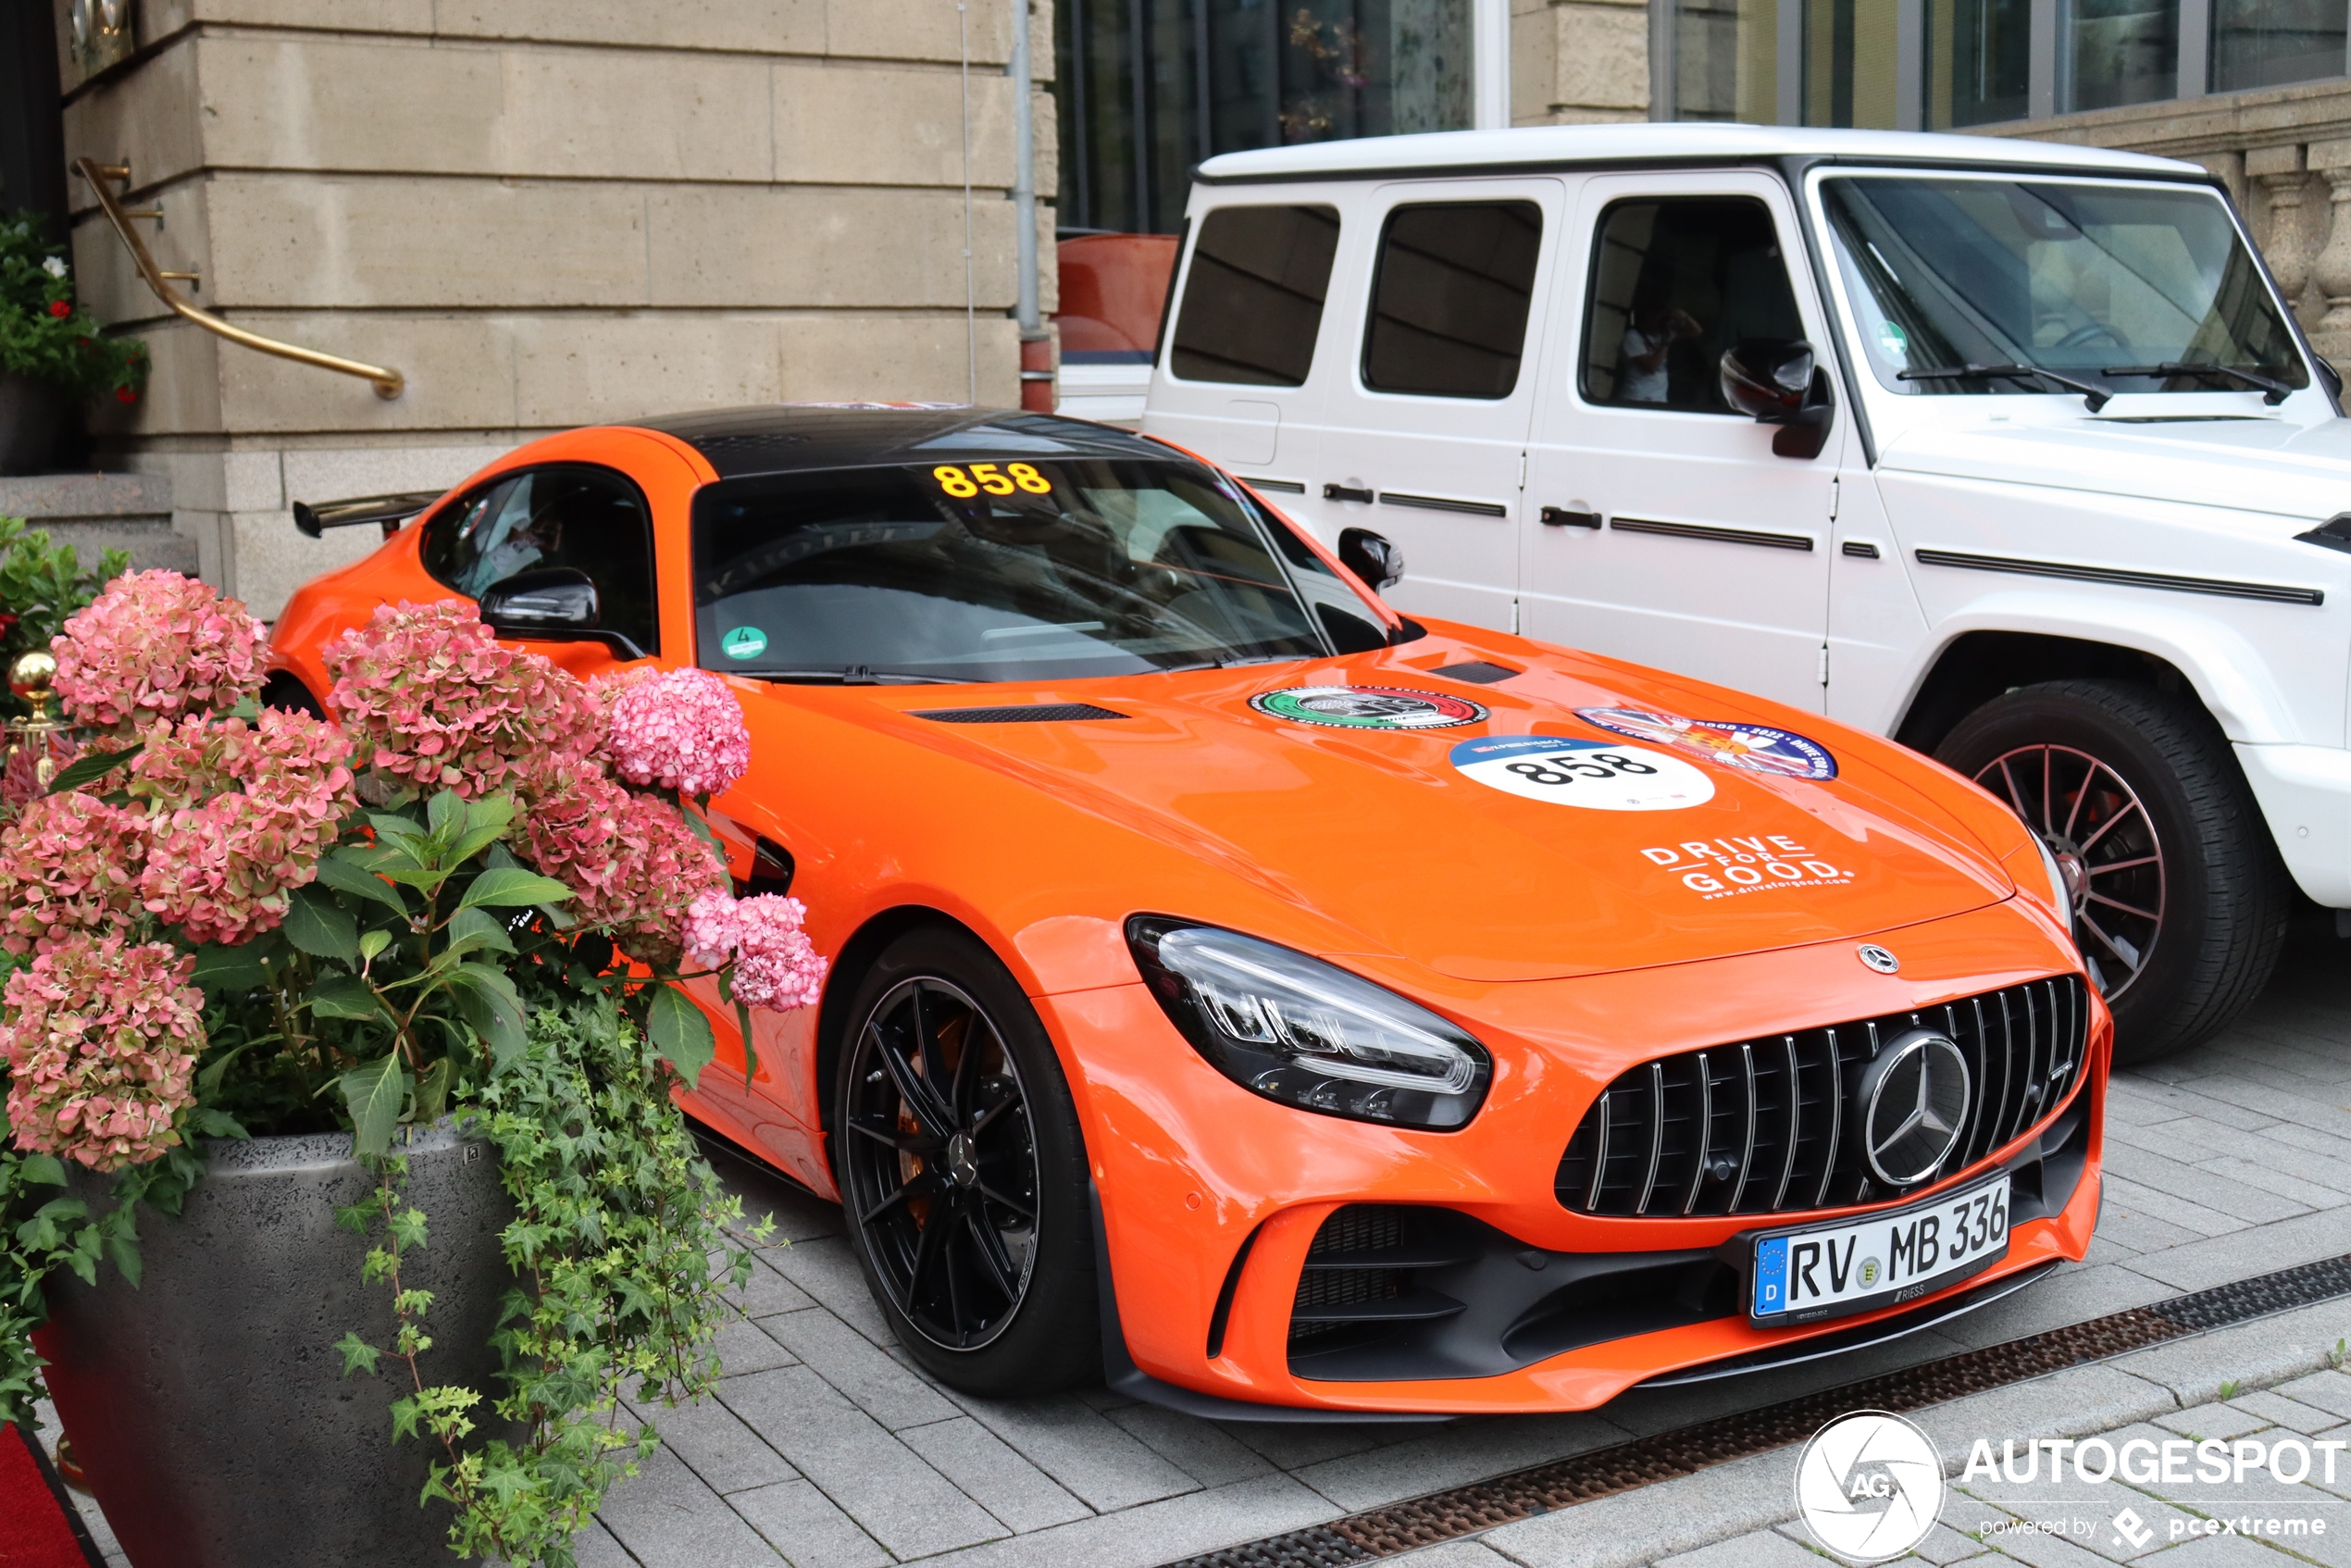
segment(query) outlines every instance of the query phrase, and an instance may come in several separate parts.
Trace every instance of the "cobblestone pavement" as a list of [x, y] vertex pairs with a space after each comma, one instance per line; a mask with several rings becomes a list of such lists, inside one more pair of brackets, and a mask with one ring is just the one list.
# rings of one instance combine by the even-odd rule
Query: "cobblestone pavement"
[[[638, 1477], [617, 1488], [580, 1548], [582, 1568], [720, 1568], [788, 1562], [795, 1568], [873, 1568], [916, 1560], [953, 1568], [1139, 1568], [2089, 1317], [2351, 1250], [2351, 948], [2317, 918], [2298, 926], [2282, 975], [2245, 1021], [2198, 1052], [2114, 1079], [2108, 1126], [2106, 1209], [2088, 1259], [1973, 1315], [1876, 1350], [1747, 1379], [1628, 1395], [1592, 1413], [1467, 1420], [1437, 1428], [1212, 1424], [1090, 1390], [1026, 1402], [972, 1400], [914, 1371], [875, 1310], [840, 1229], [840, 1212], [738, 1164], [725, 1166], [753, 1212], [771, 1211], [790, 1245], [764, 1251], [742, 1320], [726, 1331], [718, 1397], [697, 1407], [653, 1412], [667, 1442]], [[2077, 1435], [2146, 1422], [2231, 1439], [2258, 1421], [2298, 1427], [2351, 1420], [2351, 1378], [2332, 1375], [2217, 1405], [2222, 1381], [2253, 1388], [2313, 1372], [2351, 1328], [2351, 1302], [2341, 1301], [1940, 1406], [1920, 1418], [1946, 1447], [1968, 1422], [1991, 1433]], [[1394, 1560], [1415, 1568], [1557, 1568], [1670, 1560], [1675, 1568], [1760, 1568], [1822, 1561], [1781, 1526], [1791, 1515], [1792, 1453], [1778, 1451]], [[2144, 1550], [2185, 1552], [2177, 1568], [2273, 1548], [2245, 1537], [2169, 1539], [2169, 1522], [2204, 1504], [2148, 1492], [2134, 1506], [2161, 1530]], [[2045, 1568], [2112, 1559], [2104, 1541], [1992, 1532], [1999, 1550]], [[2351, 1505], [2327, 1537], [2294, 1543], [2318, 1562], [2351, 1563]], [[1922, 1550], [1929, 1562], [1984, 1553], [1982, 1542], [1945, 1529]]]

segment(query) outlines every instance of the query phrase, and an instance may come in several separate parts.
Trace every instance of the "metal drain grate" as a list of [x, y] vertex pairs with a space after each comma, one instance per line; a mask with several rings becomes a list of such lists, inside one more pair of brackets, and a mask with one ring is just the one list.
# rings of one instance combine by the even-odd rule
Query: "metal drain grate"
[[2214, 1329], [2351, 1295], [2351, 1253], [2214, 1288], [1713, 1420], [1355, 1514], [1318, 1525], [1188, 1558], [1166, 1568], [1341, 1568], [1413, 1550], [1800, 1441], [1834, 1416], [1857, 1409], [1911, 1411]]

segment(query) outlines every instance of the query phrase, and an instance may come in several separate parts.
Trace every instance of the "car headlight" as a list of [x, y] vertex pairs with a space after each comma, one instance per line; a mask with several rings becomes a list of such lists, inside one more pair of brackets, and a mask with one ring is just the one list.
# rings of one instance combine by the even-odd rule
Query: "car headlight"
[[2032, 838], [2048, 880], [2053, 907], [2059, 917], [2071, 928], [2073, 912], [2072, 894], [2058, 861], [2046, 843], [2037, 833], [2032, 833]]
[[1491, 1080], [1491, 1057], [1477, 1040], [1448, 1020], [1355, 975], [1305, 954], [1236, 932], [1155, 916], [1137, 916], [1126, 926], [1130, 947], [1149, 987], [1177, 1028], [1206, 1059], [1237, 1083], [1279, 1103], [1348, 1118], [1438, 1130], [1457, 1129], [1474, 1116]]

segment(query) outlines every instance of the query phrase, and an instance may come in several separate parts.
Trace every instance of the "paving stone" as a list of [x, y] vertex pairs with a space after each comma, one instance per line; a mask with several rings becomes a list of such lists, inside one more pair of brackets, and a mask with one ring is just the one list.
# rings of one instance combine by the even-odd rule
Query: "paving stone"
[[2048, 1276], [1986, 1307], [1939, 1325], [1940, 1334], [1961, 1348], [1975, 1349], [2146, 1304], [2177, 1294], [2172, 1288], [2125, 1264], [2065, 1264]]
[[1912, 1556], [1920, 1560], [1939, 1565], [1951, 1563], [1984, 1555], [1988, 1549], [1982, 1542], [1953, 1528], [1947, 1524], [1938, 1524], [1913, 1551]]
[[2096, 1235], [2100, 1238], [2111, 1237], [2139, 1254], [2156, 1253], [2173, 1247], [2204, 1239], [2202, 1234], [2156, 1217], [2128, 1210], [2110, 1194], [2099, 1220]]
[[2185, 1542], [2166, 1552], [2160, 1560], [2165, 1568], [2285, 1568], [2292, 1561], [2280, 1547], [2275, 1548], [2242, 1537], [2223, 1536]]
[[638, 1475], [612, 1488], [598, 1517], [643, 1568], [764, 1568], [786, 1560], [671, 1451], [660, 1450], [643, 1463]]
[[572, 1543], [577, 1568], [636, 1568], [636, 1562], [602, 1524], [592, 1522], [575, 1537]]
[[719, 1326], [715, 1343], [723, 1378], [794, 1364], [799, 1359], [751, 1320], [731, 1315]]
[[1208, 1489], [1051, 1528], [940, 1557], [926, 1568], [1147, 1568], [1204, 1551], [1329, 1521], [1339, 1512], [1325, 1500], [1288, 1476], [1275, 1475]]
[[2340, 1420], [2351, 1418], [2351, 1376], [2332, 1368], [2280, 1385], [2273, 1391], [2304, 1404], [2331, 1412]]
[[2343, 1201], [2342, 1190], [2305, 1179], [2275, 1167], [2232, 1156], [2197, 1161], [2194, 1168], [2206, 1171], [2245, 1187], [2256, 1188], [2307, 1208], [2329, 1208]]
[[1657, 1560], [1656, 1568], [1823, 1568], [1822, 1556], [1773, 1528], [1752, 1531], [1696, 1550]]
[[1014, 1531], [1031, 1531], [1088, 1516], [1092, 1511], [972, 1417], [960, 1415], [952, 1419], [901, 1431], [901, 1440]]
[[2013, 1529], [1984, 1537], [1986, 1544], [1999, 1556], [2027, 1562], [2036, 1568], [2107, 1568], [2108, 1561], [2070, 1539], [2031, 1529]]
[[855, 1258], [845, 1239], [835, 1237], [800, 1242], [772, 1257], [773, 1266], [810, 1297], [877, 1345], [889, 1346], [896, 1338], [871, 1296]]
[[1422, 1437], [1327, 1461], [1294, 1472], [1299, 1478], [1349, 1512], [1373, 1507], [1381, 1502], [1479, 1480], [1562, 1455], [1586, 1451], [1626, 1440], [1629, 1433], [1590, 1413], [1496, 1418], [1465, 1430], [1443, 1429]]
[[2208, 1238], [2226, 1236], [2246, 1229], [2252, 1223], [2195, 1201], [2137, 1183], [2110, 1169], [2105, 1176], [2108, 1201], [2128, 1211], [2162, 1219]]
[[1996, 1448], [2006, 1437], [2085, 1437], [2176, 1410], [2175, 1397], [2163, 1387], [2119, 1370], [2113, 1363], [2093, 1363], [2030, 1381], [1985, 1391], [1914, 1412], [1909, 1416], [1932, 1437], [1947, 1464], [1962, 1464], [1976, 1437], [1989, 1438]]
[[2307, 1436], [2340, 1424], [2340, 1417], [2332, 1412], [2302, 1403], [2277, 1391], [2268, 1390], [2240, 1396], [2230, 1400], [2231, 1406], [2272, 1424]]
[[728, 1299], [740, 1304], [745, 1316], [755, 1319], [777, 1313], [800, 1310], [814, 1305], [814, 1300], [793, 1284], [779, 1270], [769, 1254], [775, 1249], [754, 1251], [752, 1280], [742, 1292]]
[[812, 1483], [797, 1479], [759, 1487], [737, 1495], [729, 1500], [756, 1531], [790, 1559], [793, 1568], [886, 1568], [894, 1559]]
[[1529, 1568], [1626, 1568], [1776, 1524], [1795, 1514], [1791, 1483], [1797, 1450], [1791, 1446], [1715, 1466], [1698, 1473], [1516, 1522], [1486, 1533], [1482, 1538], [1497, 1550]]
[[1482, 1540], [1472, 1537], [1402, 1554], [1386, 1561], [1404, 1568], [1516, 1568], [1511, 1560], [1484, 1544]]
[[987, 1400], [959, 1396], [959, 1402], [985, 1425], [1091, 1508], [1105, 1512], [1200, 1488], [1200, 1483], [1082, 1400], [1065, 1396], [1036, 1400]]
[[1289, 1471], [1344, 1454], [1356, 1453], [1399, 1439], [1396, 1432], [1377, 1426], [1356, 1424], [1273, 1423], [1216, 1423], [1227, 1436], [1265, 1457], [1275, 1468]]
[[2217, 1176], [2208, 1171], [2118, 1140], [2106, 1150], [2106, 1169], [2115, 1177], [2224, 1214], [2237, 1220], [2262, 1224], [2308, 1212], [2310, 1206]]
[[2217, 1398], [2220, 1387], [2227, 1381], [2259, 1388], [2326, 1367], [2332, 1346], [2351, 1333], [2351, 1302], [2338, 1300], [2131, 1353], [2108, 1364], [2169, 1388], [2183, 1407]]
[[1202, 1485], [1213, 1487], [1268, 1474], [1275, 1468], [1267, 1459], [1213, 1423], [1154, 1405], [1131, 1403], [1106, 1412], [1108, 1418]]
[[2251, 1276], [2351, 1253], [2351, 1204], [2264, 1226], [2256, 1231], [2191, 1241], [2133, 1260], [2129, 1266], [2184, 1291], [2199, 1290]]
[[900, 1558], [921, 1556], [992, 1538], [1004, 1533], [1004, 1527], [889, 1432], [802, 1365], [726, 1379], [719, 1397], [869, 1534]]
[[796, 1474], [774, 1449], [717, 1400], [710, 1398], [671, 1408], [656, 1404], [628, 1407], [634, 1413], [652, 1422], [666, 1448], [676, 1453], [707, 1486], [723, 1494], [791, 1478]]
[[959, 1411], [952, 1403], [832, 1313], [814, 1309], [760, 1319], [758, 1326], [884, 1425], [893, 1429], [955, 1417]]
[[2237, 1403], [2207, 1402], [2153, 1419], [2155, 1424], [2179, 1435], [2198, 1439], [2232, 1440], [2262, 1429], [2273, 1424], [2269, 1418], [2255, 1413]]

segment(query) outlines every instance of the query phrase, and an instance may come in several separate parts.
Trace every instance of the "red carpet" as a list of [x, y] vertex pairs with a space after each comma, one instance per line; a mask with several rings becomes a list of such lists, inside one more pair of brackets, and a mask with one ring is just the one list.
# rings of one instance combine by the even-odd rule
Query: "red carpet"
[[19, 1427], [0, 1425], [0, 1568], [89, 1568], [99, 1560], [86, 1549], [76, 1527], [79, 1521], [70, 1523], [65, 1495], [39, 1448]]

